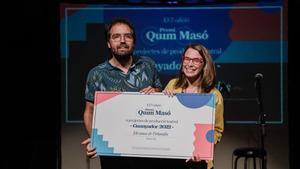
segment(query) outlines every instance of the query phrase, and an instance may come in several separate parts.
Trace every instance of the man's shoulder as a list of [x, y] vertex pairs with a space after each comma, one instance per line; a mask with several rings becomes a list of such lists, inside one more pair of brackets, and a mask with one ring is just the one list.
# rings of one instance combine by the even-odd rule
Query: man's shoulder
[[137, 58], [136, 56], [137, 62], [146, 63], [155, 64], [154, 60], [151, 58], [147, 56], [138, 56]]
[[107, 62], [103, 62], [105, 63], [101, 63], [95, 66], [91, 69], [90, 70], [89, 72], [92, 73], [96, 73], [96, 72], [100, 73], [107, 69], [108, 69], [108, 67]]

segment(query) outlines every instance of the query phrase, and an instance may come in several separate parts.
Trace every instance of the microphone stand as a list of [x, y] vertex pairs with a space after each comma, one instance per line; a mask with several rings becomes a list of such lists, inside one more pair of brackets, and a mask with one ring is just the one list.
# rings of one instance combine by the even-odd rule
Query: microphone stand
[[257, 76], [258, 74], [255, 76], [256, 80], [255, 85], [257, 92], [257, 99], [259, 111], [259, 121], [261, 133], [261, 144], [260, 153], [262, 161], [262, 169], [267, 169], [266, 166], [266, 154], [264, 141], [265, 136], [266, 114], [264, 113], [263, 106], [261, 91], [261, 84], [262, 74], [261, 76]]

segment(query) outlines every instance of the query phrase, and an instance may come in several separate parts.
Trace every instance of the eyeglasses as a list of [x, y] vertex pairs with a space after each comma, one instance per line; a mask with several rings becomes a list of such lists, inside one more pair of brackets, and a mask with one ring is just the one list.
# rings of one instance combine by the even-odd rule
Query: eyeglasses
[[133, 41], [133, 34], [132, 33], [128, 33], [122, 34], [116, 33], [118, 34], [113, 34], [111, 35], [111, 39], [116, 42], [120, 42], [122, 40], [122, 36], [124, 39], [124, 41], [129, 41], [127, 42]]
[[190, 63], [191, 60], [192, 62], [192, 63], [196, 65], [200, 65], [200, 64], [204, 63], [204, 60], [199, 58], [192, 58], [185, 56], [183, 56], [183, 63], [186, 64]]

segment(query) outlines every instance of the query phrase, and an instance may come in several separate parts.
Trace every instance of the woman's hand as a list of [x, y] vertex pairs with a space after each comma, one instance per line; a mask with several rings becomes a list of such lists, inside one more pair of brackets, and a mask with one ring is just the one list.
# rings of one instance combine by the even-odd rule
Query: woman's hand
[[151, 87], [153, 86], [149, 86], [139, 91], [140, 92], [146, 94], [150, 94], [155, 92], [159, 92], [159, 89], [157, 88]]
[[199, 162], [203, 160], [203, 159], [200, 158], [200, 156], [194, 156], [188, 159], [186, 159], [187, 164], [189, 162]]
[[170, 90], [167, 89], [163, 90], [163, 92], [164, 94], [170, 96], [168, 97], [173, 97], [175, 94], [173, 90]]

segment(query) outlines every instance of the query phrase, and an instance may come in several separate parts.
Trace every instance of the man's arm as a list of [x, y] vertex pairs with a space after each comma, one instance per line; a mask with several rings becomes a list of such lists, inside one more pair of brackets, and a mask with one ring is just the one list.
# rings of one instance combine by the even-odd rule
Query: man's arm
[[[87, 132], [90, 138], [91, 134], [92, 126], [93, 112], [93, 108], [94, 104], [90, 102], [86, 102], [84, 113], [84, 124]], [[97, 157], [96, 156], [96, 149], [92, 147], [91, 146], [91, 140], [92, 139], [88, 138], [81, 142], [83, 143], [80, 143], [86, 147], [86, 155], [91, 158]]]
[[147, 87], [139, 91], [140, 92], [146, 94], [148, 94], [156, 92], [161, 92], [161, 89], [159, 88], [157, 88], [150, 86]]
[[155, 92], [161, 92], [163, 90], [160, 88], [154, 88]]
[[86, 101], [84, 113], [84, 118], [83, 116], [84, 122], [84, 124], [87, 132], [90, 138], [91, 135], [92, 127], [93, 112], [94, 104], [90, 102]]

